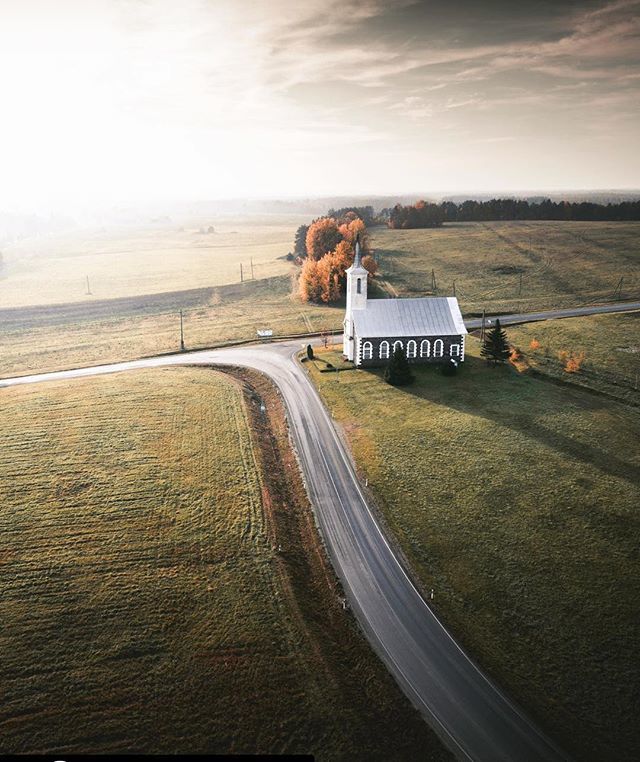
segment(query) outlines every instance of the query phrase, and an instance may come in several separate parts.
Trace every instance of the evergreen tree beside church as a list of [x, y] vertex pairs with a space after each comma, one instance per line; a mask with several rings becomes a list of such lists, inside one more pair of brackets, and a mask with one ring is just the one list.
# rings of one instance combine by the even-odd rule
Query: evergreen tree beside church
[[488, 363], [493, 363], [494, 367], [499, 363], [503, 363], [507, 361], [511, 352], [506, 333], [501, 327], [499, 319], [497, 319], [494, 328], [488, 332], [481, 349], [481, 356], [485, 358]]
[[384, 372], [384, 380], [388, 383], [395, 386], [404, 386], [413, 382], [414, 377], [407, 359], [404, 349], [398, 346], [394, 351]]

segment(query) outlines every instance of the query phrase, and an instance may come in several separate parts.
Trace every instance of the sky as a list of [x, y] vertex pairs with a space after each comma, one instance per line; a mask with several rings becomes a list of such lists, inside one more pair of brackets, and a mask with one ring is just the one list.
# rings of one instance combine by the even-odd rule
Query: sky
[[0, 209], [57, 208], [69, 204], [105, 204], [242, 197], [298, 197], [358, 194], [496, 192], [524, 190], [640, 188], [640, 0], [565, 2], [538, 0], [439, 0], [99, 0], [0, 0], [0, 91], [3, 107], [0, 122]]

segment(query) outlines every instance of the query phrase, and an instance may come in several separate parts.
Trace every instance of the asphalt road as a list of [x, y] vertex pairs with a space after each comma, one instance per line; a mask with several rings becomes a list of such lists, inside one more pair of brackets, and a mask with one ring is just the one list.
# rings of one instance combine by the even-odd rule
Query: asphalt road
[[[525, 762], [536, 760], [559, 760], [568, 758], [466, 655], [441, 624], [412, 583], [385, 538], [364, 498], [348, 454], [305, 369], [293, 359], [302, 344], [297, 341], [198, 352], [1, 380], [0, 387], [102, 374], [144, 368], [186, 364], [236, 365], [254, 368], [267, 374], [278, 385], [285, 401], [294, 443], [318, 525], [336, 571], [341, 580], [350, 605], [368, 639], [410, 699], [457, 757], [466, 760]], [[609, 308], [563, 311], [511, 317], [508, 322], [522, 322], [606, 311], [621, 311], [622, 304]], [[625, 306], [625, 310], [640, 309], [640, 302]]]
[[[626, 302], [595, 306], [589, 306], [532, 313], [499, 316], [500, 321], [503, 326], [554, 319], [584, 316], [598, 314], [602, 314], [640, 310], [640, 302]], [[470, 330], [481, 327], [482, 319], [465, 320], [466, 327]], [[488, 319], [490, 325], [495, 322], [495, 318], [490, 315]]]

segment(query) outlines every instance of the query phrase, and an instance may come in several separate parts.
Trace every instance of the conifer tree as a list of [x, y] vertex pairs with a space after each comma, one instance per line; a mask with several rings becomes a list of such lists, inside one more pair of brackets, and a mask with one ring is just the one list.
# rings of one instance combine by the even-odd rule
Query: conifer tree
[[394, 351], [389, 361], [384, 373], [384, 380], [388, 383], [395, 386], [402, 386], [407, 385], [413, 382], [414, 378], [403, 347], [398, 346]]
[[499, 363], [504, 363], [510, 357], [510, 349], [505, 331], [501, 327], [499, 319], [497, 319], [494, 328], [487, 334], [481, 349], [481, 356], [485, 358], [488, 363], [493, 363], [494, 367]]
[[294, 242], [294, 253], [298, 256], [302, 258], [306, 257], [306, 238], [309, 227], [308, 225], [300, 225], [296, 231]]

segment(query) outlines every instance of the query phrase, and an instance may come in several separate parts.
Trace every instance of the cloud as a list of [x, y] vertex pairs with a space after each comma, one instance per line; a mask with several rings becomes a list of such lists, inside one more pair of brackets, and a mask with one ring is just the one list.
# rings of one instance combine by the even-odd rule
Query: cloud
[[[280, 192], [334, 191], [346, 157], [383, 193], [391, 187], [417, 187], [420, 176], [477, 186], [487, 172], [480, 173], [477, 145], [486, 146], [485, 160], [513, 151], [504, 178], [521, 171], [523, 187], [533, 170], [526, 146], [535, 151], [543, 142], [548, 153], [585, 176], [584, 159], [573, 147], [590, 136], [618, 135], [619, 150], [602, 156], [601, 172], [612, 171], [610, 186], [638, 171], [637, 117], [640, 82], [640, 0], [567, 5], [540, 1], [438, 4], [416, 0], [269, 0], [57, 0], [25, 0], [5, 5], [0, 26], [0, 85], [13, 114], [0, 125], [0, 159], [12, 190], [42, 188], [50, 195], [94, 185], [94, 191], [116, 195], [123, 184], [140, 195], [162, 188], [192, 195], [216, 195], [258, 188]], [[535, 167], [553, 173], [554, 165], [538, 161]]]

